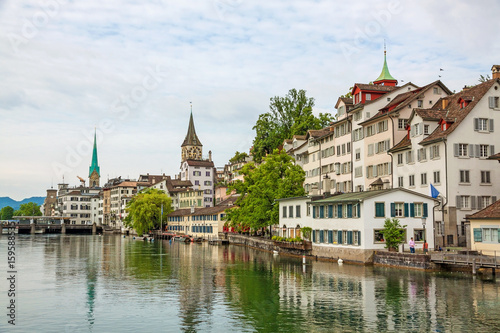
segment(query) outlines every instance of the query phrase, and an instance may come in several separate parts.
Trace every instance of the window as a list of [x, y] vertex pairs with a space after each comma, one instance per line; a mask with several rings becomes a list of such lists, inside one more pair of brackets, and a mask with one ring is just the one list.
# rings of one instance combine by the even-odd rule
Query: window
[[489, 156], [488, 151], [489, 145], [486, 145], [483, 144], [479, 145], [479, 157], [485, 158]]
[[381, 133], [382, 132], [387, 131], [388, 127], [388, 122], [389, 121], [385, 120], [380, 122], [377, 124], [377, 131], [378, 129], [377, 133]]
[[398, 153], [397, 157], [398, 165], [402, 165], [403, 163], [403, 153]]
[[374, 135], [374, 125], [371, 125], [367, 127], [366, 130], [366, 137], [368, 137]]
[[368, 156], [372, 156], [373, 154], [374, 145], [373, 144], [369, 144], [368, 147]]
[[422, 173], [421, 176], [421, 185], [427, 185], [427, 175], [426, 173]]
[[439, 184], [440, 182], [440, 171], [434, 171], [433, 174], [433, 180], [435, 184]]
[[399, 176], [398, 179], [398, 187], [404, 187], [404, 182], [403, 178], [404, 180], [403, 176]]
[[293, 218], [293, 206], [289, 206], [289, 218]]
[[438, 87], [434, 87], [433, 90], [433, 94], [440, 94], [440, 89]]
[[414, 187], [415, 185], [415, 179], [414, 177], [416, 176], [412, 175], [409, 175], [409, 185], [410, 187]]
[[348, 245], [349, 243], [348, 231], [342, 231], [343, 243], [343, 244]]
[[426, 160], [426, 148], [421, 148], [417, 150], [417, 158], [419, 162], [422, 161]]
[[490, 96], [489, 99], [489, 108], [493, 108], [495, 109], [499, 108], [499, 97]]
[[395, 216], [393, 217], [404, 217], [404, 203], [400, 202], [398, 203], [394, 203], [394, 214], [390, 214], [393, 215]]
[[358, 149], [360, 148], [356, 149], [355, 154], [355, 158], [357, 161], [360, 160], [360, 149]]
[[480, 202], [480, 206], [477, 208], [481, 209], [486, 207], [490, 205], [490, 197], [488, 196], [483, 196], [479, 198]]
[[371, 100], [371, 94], [370, 93], [366, 93], [365, 97], [366, 95], [366, 99], [367, 101]]
[[301, 207], [300, 205], [296, 205], [296, 217], [299, 218], [301, 217]]
[[406, 124], [407, 126], [408, 119], [400, 119], [402, 118], [398, 119], [398, 130], [405, 130], [406, 128]]
[[282, 210], [283, 212], [282, 217], [285, 218], [287, 217], [287, 207], [285, 206], [284, 205]]
[[376, 230], [378, 229], [374, 230], [374, 243], [383, 243], [384, 241], [384, 237], [382, 233], [382, 230]]
[[499, 227], [497, 226], [487, 226], [489, 227], [475, 228], [474, 229], [474, 241], [477, 242], [500, 243], [500, 236]]
[[204, 184], [206, 186], [211, 186], [212, 184], [212, 182], [210, 181], [205, 181]]
[[458, 143], [458, 156], [463, 157], [468, 157], [468, 146], [469, 145], [460, 143], [459, 145]]
[[375, 217], [385, 217], [385, 203], [383, 202], [376, 202], [375, 205]]
[[414, 162], [413, 153], [413, 151], [410, 151], [406, 152], [406, 162], [407, 164], [412, 163]]
[[414, 203], [413, 205], [414, 213], [414, 217], [416, 218], [423, 217], [423, 204], [421, 203]]
[[470, 209], [470, 196], [460, 196], [460, 208], [463, 209]]
[[425, 238], [424, 235], [424, 230], [422, 229], [414, 229], [414, 235], [413, 233], [414, 241], [417, 242], [423, 242]]
[[353, 231], [354, 241], [353, 240], [353, 245], [361, 245], [360, 242], [360, 232], [358, 231]]
[[439, 156], [439, 145], [432, 145], [430, 148], [430, 159], [438, 158]]
[[355, 170], [355, 177], [362, 177], [362, 166], [358, 167], [356, 167]]
[[484, 118], [476, 118], [474, 119], [475, 125], [475, 130], [478, 131], [488, 131], [488, 119]]
[[429, 135], [429, 125], [424, 125], [424, 135]]
[[490, 178], [490, 171], [481, 171], [481, 184], [489, 184], [491, 183]]
[[195, 185], [200, 185], [199, 182], [199, 180], [196, 180], [195, 183]]
[[469, 170], [460, 170], [460, 183], [470, 183], [470, 174]]
[[423, 100], [418, 100], [417, 102], [417, 106], [418, 108], [422, 108], [423, 106]]

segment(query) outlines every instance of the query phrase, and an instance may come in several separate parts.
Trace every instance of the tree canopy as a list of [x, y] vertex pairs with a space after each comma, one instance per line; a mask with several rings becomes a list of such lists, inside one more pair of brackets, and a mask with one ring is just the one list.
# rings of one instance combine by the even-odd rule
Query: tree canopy
[[254, 140], [252, 153], [255, 161], [260, 162], [265, 155], [271, 153], [282, 144], [285, 139], [289, 139], [296, 135], [305, 135], [308, 130], [320, 129], [328, 126], [334, 118], [330, 113], [320, 113], [319, 117], [315, 117], [312, 111], [314, 104], [314, 98], [307, 98], [305, 90], [301, 90], [291, 89], [285, 97], [276, 96], [270, 99], [270, 111], [260, 115], [253, 129], [257, 132]]
[[406, 225], [401, 225], [399, 219], [395, 218], [386, 218], [384, 225], [384, 229], [380, 231], [383, 235], [385, 240], [385, 247], [389, 249], [398, 249], [399, 245], [403, 243], [405, 239], [404, 230], [405, 232]]
[[4, 206], [0, 211], [0, 220], [11, 220], [14, 215], [14, 209], [10, 206]]
[[[143, 191], [135, 195], [127, 205], [126, 211], [129, 213], [125, 220], [125, 226], [134, 228], [140, 236], [148, 231], [160, 228], [161, 221], [163, 221], [163, 225], [167, 225], [167, 216], [172, 210], [171, 203], [171, 199], [164, 191], [152, 188]], [[163, 216], [161, 213], [161, 208], [163, 204]]]
[[229, 160], [230, 163], [234, 163], [238, 162], [243, 161], [247, 158], [248, 158], [248, 154], [244, 152], [239, 153], [241, 152], [236, 151], [235, 155]]
[[21, 204], [19, 209], [14, 212], [14, 216], [41, 216], [43, 215], [40, 209], [40, 205], [34, 202], [30, 202], [22, 204]]
[[241, 195], [234, 205], [239, 207], [226, 211], [227, 216], [226, 218], [231, 226], [244, 228], [248, 227], [255, 230], [279, 223], [279, 204], [274, 200], [289, 197], [301, 196], [306, 194], [302, 185], [305, 179], [305, 174], [301, 167], [294, 165], [293, 159], [283, 151], [279, 152], [276, 148], [273, 153], [264, 158], [262, 163], [258, 166], [251, 162], [245, 165], [240, 172], [244, 175], [244, 182], [236, 181], [229, 186], [229, 191], [234, 190]]

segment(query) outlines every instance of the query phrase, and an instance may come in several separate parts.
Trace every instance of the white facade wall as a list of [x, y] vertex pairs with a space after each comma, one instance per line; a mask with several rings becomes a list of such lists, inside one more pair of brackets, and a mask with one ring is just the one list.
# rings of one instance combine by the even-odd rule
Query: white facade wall
[[213, 207], [214, 190], [215, 168], [207, 166], [190, 166], [187, 161], [182, 163], [181, 170], [181, 180], [190, 180], [193, 185], [193, 189], [198, 190], [204, 191], [204, 207]]

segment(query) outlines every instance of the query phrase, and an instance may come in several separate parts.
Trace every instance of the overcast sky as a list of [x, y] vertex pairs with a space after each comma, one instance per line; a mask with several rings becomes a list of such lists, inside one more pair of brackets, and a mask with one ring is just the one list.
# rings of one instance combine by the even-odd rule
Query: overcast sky
[[382, 70], [384, 39], [387, 45], [388, 63], [391, 74], [403, 84], [410, 81], [422, 86], [439, 78], [453, 91], [477, 82], [479, 75], [490, 74], [491, 66], [500, 63], [500, 44], [498, 40], [500, 3], [494, 0], [477, 3], [470, 1], [356, 1], [350, 2], [326, 0], [310, 1], [247, 0], [135, 1], [102, 0], [72, 1], [66, 0], [26, 1], [0, 0], [0, 195], [20, 199], [32, 196], [44, 196], [47, 189], [65, 180], [70, 186], [79, 184], [77, 176], [88, 179], [93, 133], [97, 129], [99, 161], [102, 185], [109, 178], [120, 176], [136, 179], [140, 174], [179, 173], [181, 146], [187, 131], [191, 101], [197, 134], [203, 144], [204, 156], [211, 149], [216, 166], [222, 167], [236, 151], [249, 151], [254, 135], [252, 128], [260, 114], [268, 111], [270, 97], [285, 95], [290, 88], [303, 89], [317, 102], [314, 112], [333, 112], [337, 98], [356, 82], [367, 83], [376, 79]]

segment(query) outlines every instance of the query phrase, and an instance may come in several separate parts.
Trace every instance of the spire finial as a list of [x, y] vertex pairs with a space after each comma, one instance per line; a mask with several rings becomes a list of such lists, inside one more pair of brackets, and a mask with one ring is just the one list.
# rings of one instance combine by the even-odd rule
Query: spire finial
[[190, 108], [192, 114], [192, 101], [190, 101]]

